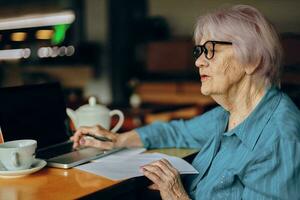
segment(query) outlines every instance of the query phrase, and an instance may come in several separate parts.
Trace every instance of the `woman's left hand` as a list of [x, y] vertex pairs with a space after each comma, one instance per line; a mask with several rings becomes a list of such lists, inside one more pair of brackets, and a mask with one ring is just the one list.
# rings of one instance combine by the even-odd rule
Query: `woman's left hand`
[[182, 200], [189, 199], [189, 198], [183, 186], [181, 181], [179, 172], [165, 159], [161, 159], [163, 160], [156, 161], [154, 162], [141, 167], [141, 169], [145, 176], [151, 180], [154, 184], [149, 187], [151, 189], [155, 189], [160, 191], [160, 194], [163, 200], [170, 200], [170, 199], [174, 200], [178, 199]]

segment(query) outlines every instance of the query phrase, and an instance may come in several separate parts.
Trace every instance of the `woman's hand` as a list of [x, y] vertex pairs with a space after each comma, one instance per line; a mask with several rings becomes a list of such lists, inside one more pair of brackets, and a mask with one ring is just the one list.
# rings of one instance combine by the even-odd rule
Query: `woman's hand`
[[179, 172], [165, 159], [164, 159], [157, 161], [144, 166], [141, 169], [145, 176], [151, 180], [154, 184], [149, 187], [151, 189], [155, 189], [160, 191], [160, 194], [163, 200], [177, 200], [175, 199], [181, 200], [190, 199], [185, 191], [181, 181]]
[[[107, 150], [117, 147], [117, 143], [119, 134], [113, 133], [107, 130], [100, 126], [94, 126], [92, 127], [80, 127], [70, 139], [74, 142], [73, 147], [74, 148], [78, 148], [79, 146], [83, 146], [94, 147]], [[91, 137], [83, 137], [87, 134], [98, 136], [102, 136], [107, 138], [111, 140], [112, 141], [100, 141], [95, 139]]]
[[[94, 126], [92, 127], [80, 127], [74, 134], [70, 139], [70, 140], [74, 142], [73, 147], [73, 148], [77, 148], [80, 146], [85, 146], [94, 147], [107, 150], [114, 148], [125, 147], [131, 148], [132, 147], [142, 147], [143, 145], [141, 140], [137, 132], [134, 130], [129, 131], [121, 134], [117, 134], [109, 131], [100, 126]], [[91, 137], [85, 138], [84, 136], [86, 135], [89, 134], [97, 136], [102, 136], [107, 138], [111, 140], [112, 141], [105, 141], [105, 142], [97, 140]]]

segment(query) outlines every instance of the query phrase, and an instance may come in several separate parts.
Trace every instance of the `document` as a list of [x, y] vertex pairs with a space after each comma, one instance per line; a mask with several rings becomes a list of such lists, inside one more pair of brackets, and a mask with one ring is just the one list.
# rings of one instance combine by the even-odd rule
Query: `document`
[[93, 162], [108, 162], [113, 161], [119, 159], [128, 159], [130, 157], [137, 155], [146, 151], [146, 149], [144, 148], [126, 148], [106, 156], [92, 161]]
[[114, 159], [107, 159], [103, 161], [98, 162], [94, 162], [78, 166], [76, 168], [87, 172], [106, 177], [106, 178], [114, 180], [121, 180], [141, 176], [144, 174], [140, 171], [140, 167], [155, 161], [165, 158], [178, 170], [180, 174], [197, 174], [198, 172], [194, 167], [184, 160], [180, 158], [159, 153], [142, 153], [144, 154], [139, 154], [131, 156], [125, 158], [124, 155], [114, 156]]

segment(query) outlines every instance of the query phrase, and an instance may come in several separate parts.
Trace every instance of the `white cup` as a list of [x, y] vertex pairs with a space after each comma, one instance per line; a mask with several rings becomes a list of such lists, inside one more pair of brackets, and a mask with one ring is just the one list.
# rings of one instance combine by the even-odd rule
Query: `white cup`
[[32, 140], [27, 139], [23, 140], [16, 140], [7, 142], [0, 144], [0, 163], [6, 170], [10, 171], [14, 171], [28, 169], [30, 168], [33, 162], [35, 157], [35, 153], [37, 145], [37, 140]]

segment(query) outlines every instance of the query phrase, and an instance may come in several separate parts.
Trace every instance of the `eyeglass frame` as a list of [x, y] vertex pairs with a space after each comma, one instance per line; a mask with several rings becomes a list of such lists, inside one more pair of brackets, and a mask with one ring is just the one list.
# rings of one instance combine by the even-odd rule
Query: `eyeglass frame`
[[[209, 60], [210, 60], [214, 57], [215, 51], [215, 45], [218, 44], [228, 45], [232, 45], [232, 42], [224, 41], [217, 41], [213, 40], [209, 40], [207, 41], [202, 45], [195, 45], [193, 49], [193, 55], [195, 59], [198, 59], [203, 53], [204, 51], [205, 57]], [[205, 46], [208, 42], [212, 42], [213, 45], [212, 52], [213, 50], [212, 55], [210, 58], [206, 55], [208, 55], [208, 50]], [[199, 52], [200, 52], [201, 50], [201, 53], [196, 53]], [[199, 49], [200, 47], [200, 51]]]

